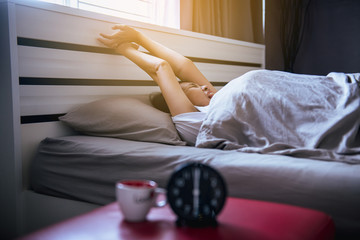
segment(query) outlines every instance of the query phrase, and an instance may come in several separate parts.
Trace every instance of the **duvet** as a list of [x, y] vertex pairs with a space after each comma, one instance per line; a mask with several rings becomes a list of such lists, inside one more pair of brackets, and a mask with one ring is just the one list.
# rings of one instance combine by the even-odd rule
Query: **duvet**
[[238, 78], [231, 81], [212, 98], [208, 112], [203, 122], [196, 140], [196, 146], [204, 148], [214, 148], [226, 150], [235, 150], [243, 152], [289, 155], [291, 156], [345, 162], [353, 164], [360, 164], [360, 99], [359, 80], [360, 74], [331, 73], [326, 76], [319, 76], [287, 73], [278, 71], [260, 70], [249, 72]]

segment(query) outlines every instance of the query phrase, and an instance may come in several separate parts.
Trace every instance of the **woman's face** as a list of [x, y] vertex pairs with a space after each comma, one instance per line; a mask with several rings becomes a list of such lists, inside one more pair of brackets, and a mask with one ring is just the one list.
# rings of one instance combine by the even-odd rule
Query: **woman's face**
[[193, 105], [198, 106], [205, 106], [209, 105], [210, 100], [214, 94], [214, 93], [210, 91], [206, 85], [201, 86], [192, 82], [181, 82], [180, 84], [184, 92], [189, 99], [192, 103]]

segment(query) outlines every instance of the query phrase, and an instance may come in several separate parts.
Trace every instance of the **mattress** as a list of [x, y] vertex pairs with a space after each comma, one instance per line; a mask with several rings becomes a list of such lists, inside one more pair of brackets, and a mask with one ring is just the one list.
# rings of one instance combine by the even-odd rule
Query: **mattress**
[[40, 144], [35, 158], [31, 167], [31, 185], [34, 191], [45, 194], [59, 197], [79, 200], [99, 204], [106, 204], [115, 200], [115, 182], [124, 179], [150, 179], [156, 181], [161, 187], [165, 187], [170, 176], [174, 169], [181, 164], [194, 161], [211, 165], [222, 174], [227, 184], [229, 195], [235, 197], [263, 200], [290, 204], [319, 210], [327, 213], [333, 217], [338, 231], [360, 235], [360, 165], [354, 165], [338, 162], [325, 161], [266, 154], [248, 153], [243, 153], [233, 150], [227, 151], [215, 149], [205, 149], [186, 146], [176, 146], [156, 143], [133, 141], [111, 138], [84, 136], [79, 135], [56, 138], [46, 138]]

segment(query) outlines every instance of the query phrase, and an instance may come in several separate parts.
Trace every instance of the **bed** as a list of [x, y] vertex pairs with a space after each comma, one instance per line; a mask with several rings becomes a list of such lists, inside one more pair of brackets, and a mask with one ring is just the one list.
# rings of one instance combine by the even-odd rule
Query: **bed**
[[[115, 201], [114, 184], [117, 180], [137, 178], [142, 179], [151, 179], [159, 183], [160, 187], [166, 187], [168, 179], [176, 167], [189, 162], [200, 162], [212, 166], [224, 176], [230, 196], [270, 201], [296, 205], [320, 210], [332, 216], [337, 227], [338, 236], [358, 234], [360, 187], [359, 164], [354, 162], [358, 156], [352, 154], [349, 162], [339, 159], [326, 159], [317, 153], [311, 156], [311, 151], [296, 151], [296, 156], [290, 156], [290, 152], [279, 152], [258, 153], [247, 150], [245, 152], [234, 149], [229, 150], [188, 146], [179, 138], [168, 114], [154, 108], [145, 96], [106, 98], [85, 104], [59, 118], [79, 133], [75, 135], [45, 139], [40, 143], [38, 151], [31, 168], [31, 186], [36, 192], [48, 195], [103, 205]], [[223, 131], [227, 131], [226, 126]]]
[[[8, 14], [8, 34], [11, 60], [9, 66], [9, 89], [13, 94], [10, 110], [5, 111], [5, 116], [11, 116], [13, 145], [9, 151], [17, 152], [8, 165], [14, 166], [12, 178], [17, 191], [14, 211], [17, 215], [18, 234], [22, 234], [114, 201], [114, 185], [117, 180], [128, 178], [151, 178], [165, 188], [169, 176], [176, 167], [185, 162], [196, 161], [211, 165], [222, 173], [227, 183], [230, 196], [279, 202], [321, 210], [332, 216], [336, 225], [337, 237], [360, 237], [360, 164], [337, 161], [325, 161], [307, 157], [241, 152], [236, 149], [228, 150], [187, 146], [179, 137], [168, 114], [153, 107], [150, 99], [160, 91], [151, 79], [127, 59], [106, 49], [95, 40], [99, 32], [110, 31], [114, 23], [126, 23], [193, 60], [206, 77], [220, 90], [228, 82], [251, 71], [264, 68], [264, 45], [256, 44], [161, 27], [40, 2], [10, 0], [1, 3], [1, 11]], [[213, 51], [204, 51], [205, 47]]]

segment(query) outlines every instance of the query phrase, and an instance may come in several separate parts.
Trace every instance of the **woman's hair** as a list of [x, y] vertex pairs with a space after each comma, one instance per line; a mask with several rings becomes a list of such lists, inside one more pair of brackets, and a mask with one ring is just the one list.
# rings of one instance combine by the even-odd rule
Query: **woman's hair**
[[[170, 111], [164, 97], [163, 96], [161, 92], [153, 92], [155, 93], [151, 93], [149, 97], [152, 105], [159, 110], [164, 111], [162, 112], [170, 113]], [[185, 83], [189, 81], [179, 81], [179, 83], [183, 91], [184, 91], [184, 86], [183, 88], [182, 83]]]
[[164, 111], [162, 112], [170, 113], [170, 111], [163, 96], [161, 92], [154, 92], [149, 95], [150, 101], [153, 106], [159, 110]]

